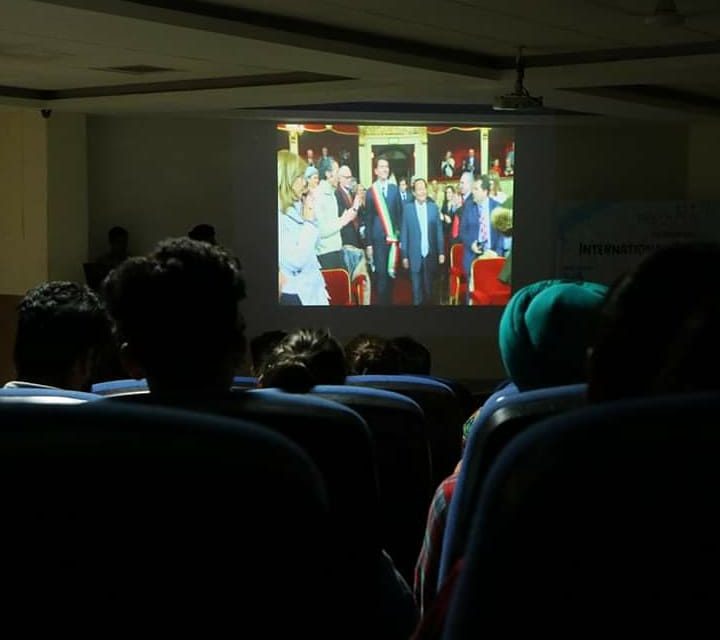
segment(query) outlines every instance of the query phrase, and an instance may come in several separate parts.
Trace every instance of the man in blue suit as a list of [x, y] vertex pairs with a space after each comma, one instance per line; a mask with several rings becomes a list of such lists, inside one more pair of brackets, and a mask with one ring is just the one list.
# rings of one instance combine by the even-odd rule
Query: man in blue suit
[[413, 197], [412, 191], [409, 189], [408, 180], [404, 177], [399, 177], [398, 184], [399, 192], [403, 208], [403, 210], [406, 204], [412, 201]]
[[374, 265], [375, 280], [373, 284], [376, 290], [378, 304], [385, 305], [392, 304], [393, 281], [399, 258], [399, 237], [402, 214], [402, 206], [398, 186], [389, 182], [390, 167], [387, 158], [379, 155], [375, 160], [375, 181], [368, 190], [366, 197], [365, 220], [369, 235], [370, 245], [367, 250], [368, 258]]
[[415, 180], [413, 186], [414, 200], [406, 204], [403, 211], [400, 239], [403, 256], [403, 267], [410, 270], [413, 300], [414, 305], [433, 303], [433, 287], [438, 264], [445, 264], [443, 230], [437, 205], [427, 199], [427, 182], [421, 178]]
[[489, 196], [491, 181], [487, 175], [483, 175], [474, 182], [472, 188], [472, 197], [463, 206], [463, 214], [460, 226], [460, 238], [464, 246], [463, 270], [470, 282], [470, 266], [474, 259], [483, 255], [492, 257], [496, 255], [500, 257], [504, 256], [504, 242], [502, 234], [494, 228], [491, 222], [491, 212], [500, 204]]

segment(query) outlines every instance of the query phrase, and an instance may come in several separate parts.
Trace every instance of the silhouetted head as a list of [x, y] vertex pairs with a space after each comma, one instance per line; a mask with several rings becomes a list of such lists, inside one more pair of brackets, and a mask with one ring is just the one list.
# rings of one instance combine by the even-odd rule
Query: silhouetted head
[[277, 330], [272, 330], [261, 333], [250, 340], [249, 344], [249, 348], [251, 360], [252, 375], [256, 376], [260, 375], [264, 362], [273, 350], [287, 335], [287, 331]]
[[216, 232], [214, 226], [202, 223], [204, 224], [199, 224], [192, 228], [188, 233], [188, 237], [194, 240], [208, 243], [213, 245], [217, 244], [216, 237]]
[[108, 240], [110, 251], [113, 255], [123, 257], [127, 255], [129, 242], [129, 233], [124, 227], [118, 226], [113, 226], [108, 232]]
[[101, 300], [89, 287], [77, 283], [55, 281], [41, 284], [28, 291], [18, 306], [18, 321], [14, 352], [14, 360], [18, 378], [23, 381], [76, 390], [88, 390], [95, 355], [108, 343], [110, 335], [110, 324]]
[[429, 350], [421, 343], [415, 339], [409, 336], [400, 336], [391, 340], [392, 345], [396, 348], [399, 354], [400, 363], [399, 372], [405, 374], [429, 375], [431, 372], [431, 355]]
[[360, 334], [347, 343], [345, 351], [349, 372], [354, 375], [377, 374], [385, 374], [390, 375], [399, 374], [401, 369], [400, 354], [397, 348], [391, 341], [379, 336]]
[[348, 372], [341, 344], [326, 330], [312, 329], [298, 329], [289, 333], [268, 355], [260, 372], [260, 383], [262, 387], [277, 387], [289, 392], [304, 393], [319, 384], [343, 385]]
[[222, 248], [187, 238], [163, 240], [149, 256], [129, 259], [107, 277], [105, 287], [108, 309], [113, 320], [123, 356], [130, 373], [136, 377], [147, 377], [150, 390], [172, 393], [180, 391], [221, 391], [229, 389], [235, 368], [245, 350], [244, 327], [237, 303], [244, 297], [244, 283], [233, 258]]
[[617, 281], [612, 288], [603, 309], [602, 323], [599, 335], [591, 354], [589, 393], [591, 400], [609, 400], [626, 397], [687, 391], [720, 389], [720, 295], [717, 284], [716, 270], [720, 260], [720, 245], [712, 243], [689, 243], [662, 248], [642, 260], [637, 267]]

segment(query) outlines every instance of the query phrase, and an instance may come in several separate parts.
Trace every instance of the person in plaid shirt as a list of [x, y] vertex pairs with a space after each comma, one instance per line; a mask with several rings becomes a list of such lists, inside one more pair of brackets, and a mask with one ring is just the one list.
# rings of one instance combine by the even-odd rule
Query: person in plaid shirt
[[[600, 307], [608, 288], [596, 283], [547, 280], [534, 283], [517, 291], [504, 310], [499, 329], [499, 347], [509, 382], [499, 390], [504, 394], [579, 382], [585, 379], [587, 349], [593, 342], [600, 315]], [[439, 566], [449, 506], [460, 472], [461, 461], [452, 475], [445, 479], [435, 492], [429, 511], [423, 545], [416, 564], [413, 591], [422, 615], [426, 612], [437, 596]], [[478, 415], [482, 407], [468, 418], [463, 427], [463, 446]]]
[[[429, 510], [423, 544], [416, 564], [414, 578], [414, 596], [422, 614], [436, 596], [438, 575], [443, 538], [450, 502], [456, 485], [461, 463], [459, 463], [454, 472], [440, 484], [434, 495]], [[470, 428], [481, 409], [477, 409], [463, 424], [463, 447]]]

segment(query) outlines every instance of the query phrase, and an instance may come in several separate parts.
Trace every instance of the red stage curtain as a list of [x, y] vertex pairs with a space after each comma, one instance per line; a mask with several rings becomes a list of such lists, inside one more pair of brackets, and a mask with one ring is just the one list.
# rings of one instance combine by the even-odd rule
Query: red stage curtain
[[[358, 136], [358, 126], [351, 124], [335, 124], [329, 125], [312, 123], [314, 124], [302, 124], [305, 133], [320, 133], [328, 131], [342, 135], [349, 135]], [[288, 131], [288, 124], [278, 124], [276, 129], [283, 131]]]

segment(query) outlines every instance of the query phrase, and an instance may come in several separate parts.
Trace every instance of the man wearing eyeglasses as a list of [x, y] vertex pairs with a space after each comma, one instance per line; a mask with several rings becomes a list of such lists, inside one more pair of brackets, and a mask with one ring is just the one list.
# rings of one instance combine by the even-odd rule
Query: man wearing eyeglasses
[[351, 222], [342, 227], [341, 232], [343, 254], [346, 267], [353, 282], [360, 275], [365, 276], [364, 283], [359, 304], [370, 305], [370, 277], [365, 252], [367, 244], [364, 219], [364, 206], [358, 193], [353, 193], [353, 184], [354, 180], [349, 166], [343, 165], [338, 168], [338, 185], [335, 193], [339, 212], [344, 212], [350, 209], [355, 211], [357, 215]]

